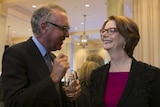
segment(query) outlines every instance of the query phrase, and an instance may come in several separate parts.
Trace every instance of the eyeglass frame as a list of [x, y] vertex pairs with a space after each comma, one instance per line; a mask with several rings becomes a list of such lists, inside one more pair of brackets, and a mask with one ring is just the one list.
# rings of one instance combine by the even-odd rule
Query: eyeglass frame
[[[118, 29], [114, 27], [110, 27], [112, 28], [104, 29], [100, 29], [100, 31], [101, 37], [106, 31], [108, 35], [111, 35], [115, 33], [116, 32], [118, 32]], [[114, 30], [113, 31], [113, 29], [114, 29]]]
[[48, 23], [58, 28], [63, 32], [64, 32], [64, 33], [69, 31], [70, 27], [68, 26], [61, 26], [57, 24], [47, 21], [45, 22]]

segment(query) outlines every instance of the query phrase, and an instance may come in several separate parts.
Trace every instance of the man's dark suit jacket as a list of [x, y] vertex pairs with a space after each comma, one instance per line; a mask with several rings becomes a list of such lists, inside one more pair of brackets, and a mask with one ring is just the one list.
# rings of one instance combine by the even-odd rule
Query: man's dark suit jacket
[[[40, 52], [34, 43], [31, 38], [25, 42], [15, 45], [7, 49], [4, 53], [2, 63], [2, 80], [4, 91], [4, 97], [5, 107], [59, 107], [57, 91], [56, 90], [55, 85], [49, 76], [50, 72]], [[66, 103], [65, 98], [64, 96], [60, 96], [62, 97], [62, 103], [63, 107], [66, 107]]]
[[[136, 61], [133, 57], [133, 59], [129, 76], [126, 86], [118, 103], [117, 107], [160, 107], [160, 69], [144, 63]], [[91, 84], [90, 88], [91, 96], [91, 101], [92, 107], [105, 107], [104, 102], [105, 89], [107, 80], [107, 76], [109, 71], [110, 65], [110, 63], [99, 68], [92, 73], [91, 78]]]

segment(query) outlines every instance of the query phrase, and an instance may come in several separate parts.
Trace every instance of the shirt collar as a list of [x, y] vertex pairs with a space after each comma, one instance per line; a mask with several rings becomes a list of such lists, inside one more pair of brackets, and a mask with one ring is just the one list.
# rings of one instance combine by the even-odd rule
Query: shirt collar
[[32, 39], [35, 44], [38, 48], [42, 56], [46, 56], [44, 55], [48, 52], [47, 51], [43, 45], [39, 42], [35, 36], [33, 36]]

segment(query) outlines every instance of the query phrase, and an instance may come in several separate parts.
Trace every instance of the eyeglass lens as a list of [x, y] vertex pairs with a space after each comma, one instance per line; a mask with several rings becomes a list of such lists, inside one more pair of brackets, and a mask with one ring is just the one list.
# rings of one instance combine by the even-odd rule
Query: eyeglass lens
[[116, 32], [117, 32], [117, 28], [110, 28], [106, 29], [102, 29], [100, 30], [100, 34], [103, 35], [105, 33], [109, 34], [110, 35], [111, 35]]

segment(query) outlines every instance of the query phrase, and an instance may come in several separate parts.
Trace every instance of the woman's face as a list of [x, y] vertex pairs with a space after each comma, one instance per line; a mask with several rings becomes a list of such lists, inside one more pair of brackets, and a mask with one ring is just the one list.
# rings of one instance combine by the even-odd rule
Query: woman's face
[[115, 52], [122, 50], [124, 51], [124, 49], [123, 49], [126, 43], [123, 36], [119, 33], [116, 27], [116, 24], [114, 20], [109, 20], [106, 24], [104, 28], [105, 30], [102, 29], [101, 32], [101, 38], [104, 45], [104, 49], [108, 51], [117, 51]]

